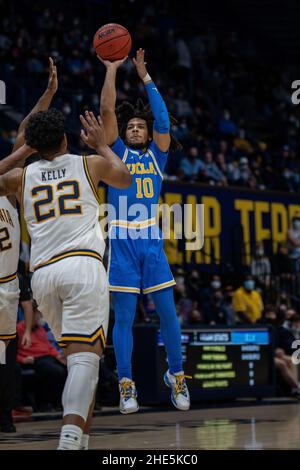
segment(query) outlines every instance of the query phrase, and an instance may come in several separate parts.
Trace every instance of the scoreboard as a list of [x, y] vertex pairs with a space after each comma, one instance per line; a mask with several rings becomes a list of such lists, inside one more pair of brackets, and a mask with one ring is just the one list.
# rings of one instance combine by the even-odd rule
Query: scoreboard
[[[182, 334], [182, 349], [185, 374], [193, 378], [187, 381], [190, 391], [201, 392], [222, 392], [222, 397], [227, 390], [232, 396], [254, 396], [273, 386], [273, 363], [270, 331], [266, 328], [262, 329], [235, 329], [225, 328], [227, 329], [184, 330]], [[159, 354], [160, 376], [167, 367], [165, 357], [164, 346], [159, 331], [157, 335]]]
[[[185, 374], [191, 376], [191, 380], [187, 379], [192, 401], [213, 400], [243, 397], [253, 397], [260, 398], [274, 395], [275, 391], [274, 355], [272, 340], [272, 329], [264, 326], [221, 327], [216, 326], [207, 328], [187, 328], [182, 330], [182, 351]], [[134, 360], [135, 366], [135, 377], [140, 396], [145, 398], [145, 402], [164, 402], [169, 399], [169, 392], [163, 381], [163, 375], [168, 367], [164, 344], [159, 330], [152, 327], [138, 327], [134, 337], [139, 351], [135, 348]], [[145, 370], [151, 379], [148, 383], [145, 379]]]

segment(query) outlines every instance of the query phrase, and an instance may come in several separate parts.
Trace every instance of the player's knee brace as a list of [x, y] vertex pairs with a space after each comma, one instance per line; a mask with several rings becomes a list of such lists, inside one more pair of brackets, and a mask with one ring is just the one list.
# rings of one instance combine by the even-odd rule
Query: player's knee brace
[[64, 416], [71, 414], [79, 415], [85, 420], [87, 419], [89, 408], [92, 402], [98, 380], [99, 368], [99, 357], [97, 354], [90, 352], [82, 352], [69, 355], [67, 359], [68, 375], [63, 394], [62, 401], [64, 412]]

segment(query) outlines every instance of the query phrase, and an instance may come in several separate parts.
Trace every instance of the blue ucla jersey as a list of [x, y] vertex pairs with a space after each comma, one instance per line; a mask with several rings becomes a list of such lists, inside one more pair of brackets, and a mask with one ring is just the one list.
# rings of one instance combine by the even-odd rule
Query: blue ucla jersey
[[[156, 216], [155, 207], [158, 203], [162, 185], [163, 173], [169, 152], [162, 152], [152, 140], [146, 151], [136, 150], [126, 146], [122, 139], [119, 136], [111, 148], [122, 160], [126, 165], [132, 176], [132, 183], [130, 187], [125, 189], [117, 189], [109, 186], [108, 197], [108, 202], [114, 206], [117, 220], [138, 221], [143, 221], [152, 218]], [[142, 210], [131, 207], [135, 204], [143, 204]], [[127, 211], [125, 206], [124, 206], [126, 199]]]
[[[116, 189], [109, 186], [108, 201], [114, 208], [115, 215], [110, 217], [111, 227], [110, 234], [109, 275], [110, 290], [116, 292], [138, 293], [143, 292], [147, 294], [157, 290], [173, 286], [175, 283], [163, 249], [163, 241], [160, 230], [155, 221], [156, 211], [162, 184], [163, 172], [167, 159], [168, 152], [161, 152], [153, 140], [145, 152], [140, 151], [127, 147], [119, 136], [111, 149], [124, 161], [132, 176], [132, 183], [130, 187], [125, 189]], [[144, 236], [136, 239], [132, 237], [132, 229], [138, 226]]]

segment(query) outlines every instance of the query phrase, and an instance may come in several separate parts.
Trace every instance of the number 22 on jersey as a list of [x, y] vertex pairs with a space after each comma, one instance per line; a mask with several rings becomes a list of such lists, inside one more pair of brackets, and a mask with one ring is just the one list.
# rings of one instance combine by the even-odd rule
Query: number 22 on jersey
[[[68, 180], [58, 183], [55, 188], [51, 185], [43, 185], [32, 188], [31, 194], [34, 200], [34, 204], [33, 204], [35, 216], [38, 223], [39, 223], [58, 216], [75, 215], [82, 215], [82, 205], [74, 203], [74, 201], [78, 201], [80, 194], [80, 189], [79, 182], [75, 180]], [[56, 199], [58, 202], [58, 206], [56, 210], [53, 206], [53, 203]]]

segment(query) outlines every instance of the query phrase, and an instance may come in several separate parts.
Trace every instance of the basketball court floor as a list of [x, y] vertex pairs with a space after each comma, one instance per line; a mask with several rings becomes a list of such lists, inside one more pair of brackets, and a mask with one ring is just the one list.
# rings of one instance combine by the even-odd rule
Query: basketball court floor
[[[216, 408], [194, 408], [186, 413], [167, 408], [142, 408], [138, 413], [126, 416], [120, 415], [116, 408], [105, 408], [101, 411], [96, 412], [94, 420], [90, 442], [90, 449], [125, 450], [141, 449], [170, 450], [186, 450], [190, 449], [207, 450], [230, 450], [237, 449], [242, 450], [277, 449], [300, 449], [300, 402], [283, 402], [277, 403], [236, 405]], [[8, 434], [0, 433], [0, 450], [54, 450], [57, 446], [61, 421], [59, 413], [52, 415], [34, 415], [31, 422], [16, 423], [18, 433]]]

